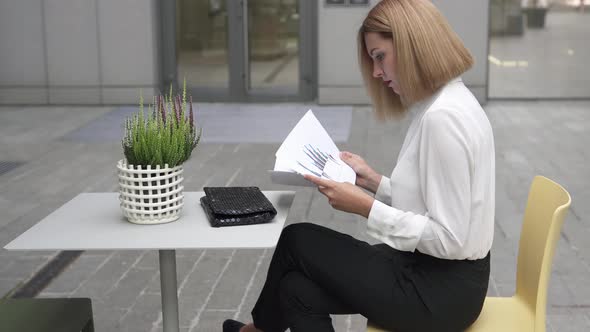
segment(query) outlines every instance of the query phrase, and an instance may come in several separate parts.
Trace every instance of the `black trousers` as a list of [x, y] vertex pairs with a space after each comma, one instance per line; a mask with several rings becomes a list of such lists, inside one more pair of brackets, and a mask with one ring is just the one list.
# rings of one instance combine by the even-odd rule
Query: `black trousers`
[[252, 313], [254, 325], [265, 332], [285, 331], [288, 327], [293, 332], [334, 331], [329, 314], [361, 314], [380, 327], [398, 332], [411, 331], [461, 331], [473, 323], [480, 313], [487, 291], [490, 269], [490, 255], [481, 260], [446, 260], [415, 252], [402, 252], [385, 245], [372, 245], [336, 231], [311, 223], [290, 224], [283, 230], [271, 261], [266, 281]]

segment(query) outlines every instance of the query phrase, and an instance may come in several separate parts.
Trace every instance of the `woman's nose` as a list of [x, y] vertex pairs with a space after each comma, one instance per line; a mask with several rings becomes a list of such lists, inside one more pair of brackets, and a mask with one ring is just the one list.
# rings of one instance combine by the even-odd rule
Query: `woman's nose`
[[373, 77], [376, 78], [382, 77], [383, 73], [380, 67], [376, 65], [374, 65], [373, 72]]

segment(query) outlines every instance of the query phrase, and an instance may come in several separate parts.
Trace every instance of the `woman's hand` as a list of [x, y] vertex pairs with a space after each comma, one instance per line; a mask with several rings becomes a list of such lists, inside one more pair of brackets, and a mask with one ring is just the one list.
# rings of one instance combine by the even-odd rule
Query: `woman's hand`
[[334, 208], [346, 212], [358, 214], [366, 218], [368, 218], [374, 199], [361, 189], [353, 184], [345, 182], [343, 183], [317, 177], [310, 175], [304, 175], [304, 178], [318, 185], [318, 190], [328, 198], [328, 203]]
[[376, 193], [378, 188], [381, 181], [382, 176], [376, 172], [367, 164], [363, 158], [355, 154], [346, 151], [340, 152], [340, 158], [346, 163], [355, 171], [357, 176], [356, 181], [356, 185], [357, 185], [372, 192], [372, 193]]

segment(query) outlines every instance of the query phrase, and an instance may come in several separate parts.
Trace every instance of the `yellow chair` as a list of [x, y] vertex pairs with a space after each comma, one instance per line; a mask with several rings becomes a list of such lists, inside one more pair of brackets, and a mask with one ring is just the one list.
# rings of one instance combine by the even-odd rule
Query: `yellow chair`
[[[571, 197], [565, 189], [551, 180], [541, 176], [535, 176], [530, 189], [519, 244], [519, 251], [517, 263], [516, 294], [510, 297], [487, 297], [478, 320], [465, 332], [545, 332], [546, 324], [546, 309], [548, 285], [551, 273], [551, 268], [556, 246], [564, 219], [571, 202]], [[372, 327], [369, 322], [367, 332], [377, 332], [384, 331]]]

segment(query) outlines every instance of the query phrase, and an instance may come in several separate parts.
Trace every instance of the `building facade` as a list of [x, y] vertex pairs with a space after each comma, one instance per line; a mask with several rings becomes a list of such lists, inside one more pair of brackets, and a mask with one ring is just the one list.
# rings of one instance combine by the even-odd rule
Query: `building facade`
[[[0, 104], [56, 104], [95, 105], [136, 104], [141, 90], [145, 97], [174, 85], [178, 87], [185, 83], [197, 101], [241, 102], [292, 101], [317, 102], [321, 104], [367, 104], [368, 100], [357, 65], [356, 32], [364, 16], [377, 1], [333, 0], [178, 0], [174, 1], [154, 0], [18, 0], [0, 0]], [[487, 72], [489, 0], [434, 0], [435, 4], [443, 13], [477, 59], [475, 66], [463, 76], [464, 81], [482, 103], [487, 99]]]

